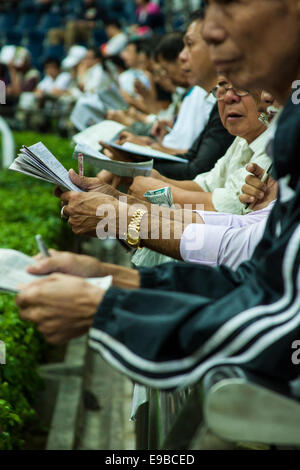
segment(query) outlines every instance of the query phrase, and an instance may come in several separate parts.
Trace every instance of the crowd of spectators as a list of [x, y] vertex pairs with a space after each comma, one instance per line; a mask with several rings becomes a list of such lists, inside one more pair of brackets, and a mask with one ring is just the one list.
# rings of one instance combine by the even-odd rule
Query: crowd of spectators
[[[118, 145], [135, 144], [181, 158], [181, 162], [155, 158], [151, 176], [141, 176], [128, 180], [103, 170], [92, 178], [81, 176], [70, 170], [70, 178], [83, 192], [55, 192], [62, 202], [62, 217], [67, 219], [76, 235], [101, 238], [98, 224], [104, 223], [106, 236], [114, 237], [134, 251], [135, 270], [107, 264], [95, 259], [70, 253], [51, 252], [51, 257], [41, 260], [29, 269], [32, 274], [53, 274], [23, 289], [17, 300], [22, 317], [36, 323], [49, 342], [60, 343], [90, 331], [90, 345], [113, 365], [139, 383], [156, 388], [173, 389], [188, 386], [201, 379], [207, 371], [218, 365], [233, 364], [286, 384], [300, 373], [291, 360], [291, 344], [300, 337], [299, 296], [299, 171], [296, 164], [299, 136], [299, 111], [289, 99], [292, 81], [297, 79], [299, 46], [297, 42], [298, 21], [290, 2], [284, 2], [284, 16], [276, 0], [241, 2], [232, 11], [229, 3], [210, 1], [193, 14], [183, 31], [165, 32], [163, 11], [157, 3], [137, 0], [134, 21], [122, 3], [114, 2], [114, 10], [123, 22], [110, 15], [112, 10], [93, 0], [71, 3], [46, 0], [14, 2], [20, 11], [57, 12], [64, 17], [64, 24], [49, 28], [45, 39], [50, 47], [64, 46], [64, 57], [47, 56], [40, 71], [33, 67], [29, 51], [25, 47], [3, 46], [0, 57], [2, 78], [7, 82], [7, 104], [15, 106], [17, 119], [27, 123], [33, 110], [40, 109], [39, 120], [50, 107], [59, 112], [59, 128], [70, 136], [104, 120], [118, 122], [125, 127], [115, 140]], [[113, 286], [106, 292], [87, 283], [84, 278], [113, 275]], [[161, 194], [161, 205], [168, 190], [172, 202], [157, 214], [149, 194]], [[106, 142], [100, 142], [107, 157], [123, 162], [124, 153]], [[91, 45], [93, 30], [105, 30], [105, 41]], [[259, 44], [246, 40], [258, 36], [265, 20], [268, 32]], [[276, 35], [281, 27], [291, 40], [281, 45]], [[113, 215], [99, 211], [99, 207], [113, 207]], [[105, 99], [113, 90], [114, 102], [109, 107]], [[286, 57], [292, 57], [289, 71], [284, 68]], [[250, 21], [244, 12], [245, 4], [251, 10]], [[270, 52], [268, 40], [277, 44]], [[0, 8], [7, 13], [6, 5], [3, 1]], [[128, 220], [124, 233], [123, 220]], [[167, 227], [169, 236], [163, 236]]]

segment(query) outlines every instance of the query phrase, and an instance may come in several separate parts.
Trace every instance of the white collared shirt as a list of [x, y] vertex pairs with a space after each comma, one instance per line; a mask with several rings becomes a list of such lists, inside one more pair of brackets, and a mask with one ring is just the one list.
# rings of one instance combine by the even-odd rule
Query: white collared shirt
[[218, 160], [214, 168], [209, 172], [198, 175], [194, 181], [206, 192], [212, 193], [212, 201], [216, 211], [235, 214], [245, 214], [252, 211], [246, 208], [239, 200], [241, 189], [245, 182], [246, 177], [249, 173], [245, 168], [248, 163], [256, 163], [265, 170], [268, 170], [272, 163], [270, 158], [266, 153], [266, 146], [273, 134], [273, 130], [270, 126], [255, 140], [249, 146], [245, 138], [237, 137], [224, 156]]
[[212, 94], [208, 94], [204, 89], [198, 86], [194, 86], [183, 100], [179, 111], [177, 119], [170, 133], [166, 135], [162, 142], [163, 146], [170, 148], [177, 149], [188, 150], [203, 131], [209, 119], [212, 110], [216, 102], [216, 100]]

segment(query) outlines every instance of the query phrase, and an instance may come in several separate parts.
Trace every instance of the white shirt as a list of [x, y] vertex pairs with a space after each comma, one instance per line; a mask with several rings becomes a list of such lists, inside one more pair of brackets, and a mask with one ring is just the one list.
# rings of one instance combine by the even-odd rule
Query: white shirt
[[268, 218], [274, 206], [275, 200], [267, 208], [243, 216], [223, 213], [207, 212], [197, 211], [204, 221], [204, 224], [191, 224], [185, 230], [182, 236], [180, 246], [180, 251], [182, 259], [187, 262], [201, 264], [214, 267], [223, 264], [235, 270], [245, 261], [250, 259], [255, 249], [263, 236]]
[[101, 64], [96, 64], [88, 70], [86, 75], [84, 79], [84, 93], [94, 94], [106, 88], [111, 84], [111, 80], [108, 74], [104, 70]]
[[50, 75], [46, 75], [43, 80], [40, 81], [37, 86], [37, 89], [45, 92], [51, 94], [54, 89], [62, 90], [66, 90], [70, 86], [72, 79], [70, 74], [66, 72], [63, 72], [58, 75], [56, 79], [53, 79]]
[[136, 69], [130, 69], [120, 74], [119, 79], [119, 85], [122, 90], [133, 96], [137, 95], [136, 94], [135, 89], [135, 84], [136, 80], [138, 80], [145, 86], [149, 89], [150, 89], [150, 83], [149, 79], [142, 70]]
[[212, 193], [212, 201], [216, 211], [237, 214], [245, 214], [251, 211], [238, 200], [241, 193], [241, 189], [249, 172], [245, 168], [248, 163], [256, 163], [267, 171], [271, 165], [271, 160], [266, 153], [266, 147], [274, 130], [270, 127], [249, 145], [245, 139], [237, 137], [224, 156], [218, 160], [214, 168], [209, 172], [198, 175], [194, 181], [206, 192]]
[[162, 142], [163, 146], [175, 149], [181, 149], [183, 150], [191, 148], [193, 144], [202, 132], [207, 124], [212, 110], [217, 100], [210, 94], [209, 94], [202, 88], [198, 86], [194, 86], [183, 100], [174, 126], [169, 134], [165, 136]]
[[117, 55], [124, 49], [128, 41], [126, 34], [125, 34], [121, 32], [112, 38], [107, 42], [105, 50], [106, 54], [110, 56]]

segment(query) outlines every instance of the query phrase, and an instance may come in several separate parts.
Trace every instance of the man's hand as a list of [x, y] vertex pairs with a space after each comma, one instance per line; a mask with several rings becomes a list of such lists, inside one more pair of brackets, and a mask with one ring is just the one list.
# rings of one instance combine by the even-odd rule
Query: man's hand
[[[72, 182], [81, 189], [87, 192], [96, 192], [112, 196], [117, 197], [121, 194], [109, 183], [103, 182], [99, 172], [100, 177], [93, 177], [95, 178], [89, 177], [79, 176], [74, 170], [70, 170], [69, 175]], [[104, 179], [107, 175], [107, 179], [113, 182], [115, 175], [109, 172], [105, 172]], [[120, 181], [120, 177], [118, 177]]]
[[144, 197], [145, 192], [149, 191], [150, 190], [155, 190], [163, 188], [167, 185], [163, 182], [151, 177], [138, 176], [136, 177], [135, 177], [132, 184], [129, 188], [128, 193], [139, 199], [143, 199]]
[[255, 211], [260, 210], [266, 207], [273, 201], [277, 198], [278, 190], [278, 184], [269, 174], [265, 182], [261, 181], [266, 171], [254, 163], [252, 163], [246, 166], [246, 170], [253, 174], [246, 176], [246, 184], [242, 188], [243, 193], [239, 198], [241, 203], [245, 204], [250, 204], [249, 208]]
[[120, 161], [130, 162], [134, 162], [138, 159], [133, 159], [132, 155], [124, 149], [124, 151], [119, 150], [112, 147], [108, 144], [103, 142], [104, 141], [99, 141], [99, 144], [106, 150], [104, 151], [109, 151], [109, 154], [105, 153], [111, 160]]
[[96, 231], [99, 223], [104, 220], [106, 229], [105, 232], [108, 237], [118, 237], [119, 233], [119, 225], [120, 217], [124, 220], [127, 218], [128, 208], [127, 204], [119, 201], [113, 197], [92, 192], [90, 193], [66, 192], [61, 195], [61, 199], [64, 207], [64, 216], [69, 217], [68, 221], [72, 228], [73, 232], [77, 235], [96, 237], [97, 233]]
[[135, 143], [136, 144], [145, 146], [150, 145], [153, 143], [153, 139], [149, 137], [145, 136], [137, 136], [127, 131], [123, 131], [119, 136], [117, 143], [118, 145], [122, 145], [127, 142]]
[[84, 280], [78, 277], [69, 276], [62, 274], [53, 274], [47, 278], [39, 280], [31, 284], [24, 287], [16, 299], [16, 303], [20, 308], [20, 316], [25, 320], [31, 321], [36, 324], [38, 329], [45, 337], [48, 342], [52, 344], [61, 344], [86, 333], [92, 325], [94, 316], [97, 309], [105, 294], [104, 291], [88, 283]]
[[172, 125], [173, 125], [171, 121], [163, 120], [159, 120], [161, 121], [156, 122], [153, 127], [152, 130], [152, 135], [158, 139], [161, 142], [163, 139], [168, 133], [168, 132], [166, 129], [166, 127], [172, 127]]
[[107, 275], [104, 264], [95, 258], [89, 256], [76, 254], [69, 252], [60, 252], [51, 249], [50, 252], [51, 256], [46, 258], [42, 257], [40, 254], [35, 257], [36, 264], [28, 267], [27, 270], [30, 274], [39, 275], [43, 275], [55, 273], [62, 273], [85, 278], [92, 277], [102, 277]]
[[139, 272], [136, 270], [112, 264], [102, 262], [92, 257], [84, 255], [80, 255], [68, 252], [59, 252], [55, 250], [49, 250], [52, 257], [44, 258], [39, 253], [35, 258], [37, 263], [28, 267], [27, 271], [32, 274], [37, 275], [44, 275], [56, 273], [68, 274], [71, 275], [85, 278], [92, 277], [98, 277], [113, 276], [113, 286], [128, 289], [138, 289], [140, 286], [140, 279]]

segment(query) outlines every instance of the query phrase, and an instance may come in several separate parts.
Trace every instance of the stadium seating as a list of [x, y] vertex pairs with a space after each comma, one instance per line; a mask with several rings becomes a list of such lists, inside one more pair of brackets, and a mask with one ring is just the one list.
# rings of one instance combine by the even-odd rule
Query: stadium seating
[[20, 17], [15, 29], [17, 30], [15, 31], [21, 32], [21, 33], [29, 31], [38, 24], [40, 20], [40, 15], [37, 13], [32, 12], [28, 13], [25, 13], [22, 15]]
[[44, 32], [48, 31], [52, 28], [56, 28], [62, 26], [63, 24], [61, 15], [58, 13], [53, 13], [52, 12], [44, 14], [38, 27], [39, 30]]
[[17, 12], [5, 12], [7, 13], [2, 13], [0, 16], [0, 29], [1, 33], [4, 33], [9, 31], [14, 28], [17, 22], [18, 17]]

